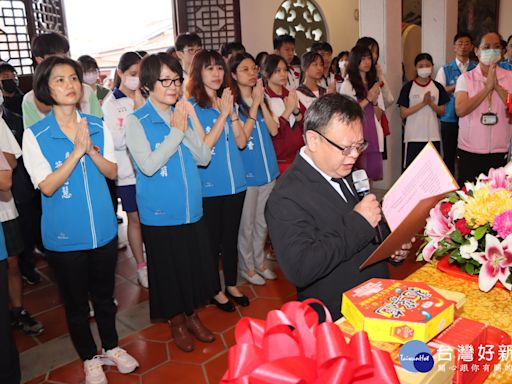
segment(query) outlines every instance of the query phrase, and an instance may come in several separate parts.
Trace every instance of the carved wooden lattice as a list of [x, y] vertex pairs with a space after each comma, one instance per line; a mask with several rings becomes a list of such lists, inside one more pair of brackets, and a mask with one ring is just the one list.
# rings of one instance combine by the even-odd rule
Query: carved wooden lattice
[[308, 47], [314, 42], [323, 40], [328, 41], [325, 24], [321, 13], [318, 6], [312, 1], [308, 0], [287, 0], [282, 2], [276, 13], [274, 23], [274, 36], [279, 35], [288, 34], [296, 38], [296, 51], [299, 55], [305, 52]]
[[66, 36], [66, 28], [62, 0], [31, 0], [32, 6], [32, 13], [34, 20], [35, 35], [50, 32], [58, 32]]
[[12, 0], [6, 1], [0, 1], [0, 60], [7, 61], [17, 69], [19, 74], [28, 74], [32, 73], [32, 63], [30, 45], [30, 40], [26, 14], [23, 0]]
[[33, 66], [30, 41], [36, 35], [53, 31], [66, 35], [66, 27], [62, 0], [0, 0], [0, 60], [7, 61], [16, 68], [19, 75], [28, 75], [33, 73]]
[[201, 37], [204, 48], [218, 50], [223, 43], [231, 41], [241, 41], [240, 15], [239, 0], [177, 0], [175, 4], [179, 21], [177, 32], [179, 33], [188, 31], [197, 33]]

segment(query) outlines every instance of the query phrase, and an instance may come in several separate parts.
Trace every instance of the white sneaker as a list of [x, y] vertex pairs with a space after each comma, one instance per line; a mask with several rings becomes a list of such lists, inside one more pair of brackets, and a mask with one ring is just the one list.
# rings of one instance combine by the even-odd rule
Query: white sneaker
[[256, 270], [256, 272], [264, 278], [268, 280], [274, 280], [278, 277], [277, 276], [273, 271], [268, 268], [267, 268], [263, 271]]
[[244, 272], [240, 272], [240, 275], [246, 280], [250, 283], [254, 285], [265, 285], [265, 279], [262, 278], [262, 277], [257, 274], [250, 276], [246, 273]]
[[126, 374], [134, 371], [139, 365], [138, 361], [130, 355], [123, 349], [119, 347], [117, 347], [105, 352], [103, 349], [103, 356], [102, 360], [103, 364], [108, 365], [115, 365], [120, 373]]
[[144, 267], [139, 269], [137, 269], [137, 278], [139, 283], [142, 287], [147, 288], [149, 287], [148, 279], [148, 275], [147, 266]]
[[103, 364], [101, 356], [94, 356], [92, 359], [84, 361], [85, 384], [107, 384], [107, 379], [103, 370], [102, 366]]

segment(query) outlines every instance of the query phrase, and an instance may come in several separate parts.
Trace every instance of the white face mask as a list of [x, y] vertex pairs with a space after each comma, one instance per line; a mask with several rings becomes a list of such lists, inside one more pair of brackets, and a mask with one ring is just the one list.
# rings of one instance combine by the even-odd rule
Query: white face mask
[[341, 59], [338, 63], [339, 68], [343, 71], [343, 69], [347, 67], [348, 61], [342, 60]]
[[432, 67], [425, 67], [421, 68], [418, 68], [417, 71], [418, 76], [422, 78], [428, 78], [432, 73]]
[[487, 65], [491, 65], [498, 62], [501, 58], [501, 50], [499, 49], [482, 49], [481, 51], [480, 49], [480, 54], [479, 59], [482, 64]]
[[96, 71], [91, 71], [93, 72], [88, 72], [84, 73], [83, 78], [84, 83], [89, 84], [87, 85], [92, 85], [96, 83], [98, 78], [98, 72]]
[[137, 90], [140, 86], [139, 78], [135, 76], [127, 76], [125, 79], [124, 84], [127, 88], [133, 91]]

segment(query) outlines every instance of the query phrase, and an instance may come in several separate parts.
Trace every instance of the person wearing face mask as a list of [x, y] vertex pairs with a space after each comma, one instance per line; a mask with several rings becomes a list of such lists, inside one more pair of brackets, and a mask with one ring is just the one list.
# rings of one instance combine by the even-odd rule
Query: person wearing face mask
[[139, 73], [140, 55], [136, 52], [125, 52], [120, 58], [115, 77], [115, 87], [112, 93], [104, 102], [102, 106], [105, 122], [113, 137], [116, 157], [118, 165], [118, 172], [116, 181], [117, 189], [114, 193], [113, 204], [117, 209], [117, 197], [121, 197], [122, 208], [127, 213], [128, 221], [127, 235], [129, 244], [137, 265], [137, 275], [139, 284], [148, 289], [148, 276], [146, 263], [144, 257], [141, 226], [136, 198], [136, 178], [134, 168], [129, 156], [126, 141], [125, 121], [126, 117], [145, 103], [140, 90]]
[[349, 53], [348, 51], [341, 51], [333, 60], [331, 63], [331, 70], [334, 74], [334, 76], [336, 83], [336, 92], [340, 93], [341, 86], [346, 76], [347, 72]]
[[504, 59], [499, 62], [498, 65], [502, 68], [508, 70], [512, 70], [512, 35], [510, 35], [507, 40], [505, 48], [505, 52]]
[[111, 91], [107, 88], [103, 86], [98, 83], [99, 75], [99, 68], [97, 63], [95, 59], [88, 55], [81, 55], [77, 60], [82, 67], [84, 73], [83, 77], [84, 83], [90, 86], [95, 92], [99, 102], [101, 106], [104, 100], [110, 95]]
[[438, 117], [444, 113], [445, 109], [445, 104], [449, 102], [449, 97], [443, 86], [431, 78], [433, 66], [433, 60], [430, 54], [426, 53], [419, 53], [415, 59], [415, 65], [417, 73], [417, 77], [403, 86], [397, 103], [400, 108], [400, 115], [405, 121], [405, 130], [404, 139], [405, 145], [404, 168], [407, 168], [414, 159], [428, 142], [432, 141], [438, 151], [441, 149]]
[[22, 114], [22, 110], [21, 106], [23, 98], [23, 94], [19, 88], [19, 84], [16, 71], [14, 67], [7, 63], [0, 63], [0, 79], [2, 88], [3, 96], [3, 103], [4, 107], [10, 111], [20, 115]]
[[457, 79], [461, 74], [474, 69], [477, 64], [469, 58], [471, 52], [473, 48], [473, 37], [468, 33], [462, 32], [456, 34], [453, 40], [453, 48], [455, 55], [455, 59], [444, 65], [440, 68], [436, 76], [435, 80], [443, 85], [451, 100], [445, 105], [445, 113], [440, 117], [443, 155], [443, 160], [454, 175], [457, 144], [459, 128], [458, 122], [458, 118], [455, 112], [455, 96], [454, 92]]
[[455, 91], [455, 110], [459, 117], [458, 156], [458, 180], [459, 184], [468, 180], [472, 180], [481, 173], [487, 174], [490, 168], [497, 168], [505, 165], [511, 137], [511, 126], [506, 109], [507, 95], [512, 92], [512, 72], [499, 67], [496, 63], [501, 59], [501, 36], [496, 32], [490, 32], [482, 35], [478, 42], [475, 52], [479, 60], [479, 64], [473, 71], [467, 72], [458, 78]]

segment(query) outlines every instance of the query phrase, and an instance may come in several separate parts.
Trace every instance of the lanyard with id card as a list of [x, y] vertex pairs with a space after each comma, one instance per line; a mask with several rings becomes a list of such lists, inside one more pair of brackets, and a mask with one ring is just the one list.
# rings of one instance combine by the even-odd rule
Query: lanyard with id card
[[481, 118], [481, 124], [484, 125], [493, 125], [497, 124], [498, 120], [498, 117], [496, 113], [492, 112], [491, 108], [492, 100], [492, 93], [490, 93], [488, 97], [488, 111], [484, 113], [482, 113]]

